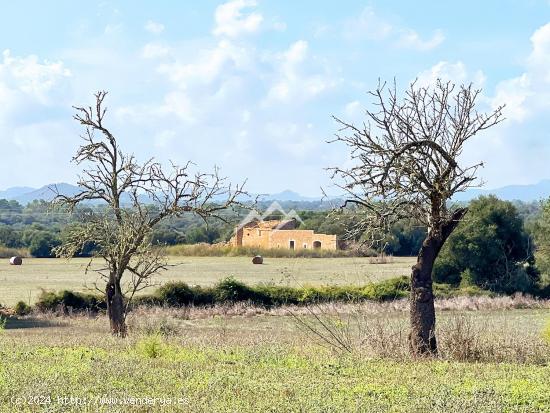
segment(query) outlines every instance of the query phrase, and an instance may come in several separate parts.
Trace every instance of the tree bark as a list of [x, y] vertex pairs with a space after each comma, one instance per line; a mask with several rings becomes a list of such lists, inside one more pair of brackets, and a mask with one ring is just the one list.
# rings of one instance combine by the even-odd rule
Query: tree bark
[[423, 243], [417, 259], [417, 263], [412, 267], [411, 282], [410, 305], [410, 329], [409, 340], [410, 350], [413, 355], [437, 354], [437, 344], [435, 334], [435, 312], [432, 282], [432, 271], [435, 260], [440, 249], [440, 240], [436, 237], [429, 234]]
[[111, 333], [114, 335], [121, 337], [125, 337], [127, 332], [124, 310], [124, 302], [119, 280], [112, 276], [106, 287], [107, 314], [109, 318]]
[[446, 240], [456, 227], [467, 211], [466, 207], [455, 210], [449, 220], [429, 232], [421, 247], [416, 263], [412, 268], [410, 302], [410, 324], [409, 343], [411, 355], [437, 355], [437, 342], [435, 334], [435, 328], [436, 320], [434, 302], [432, 275], [433, 266], [438, 255]]

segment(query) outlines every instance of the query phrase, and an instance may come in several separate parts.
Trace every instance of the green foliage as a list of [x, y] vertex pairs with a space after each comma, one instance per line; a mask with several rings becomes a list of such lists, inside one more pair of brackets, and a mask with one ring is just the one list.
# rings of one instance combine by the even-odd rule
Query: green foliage
[[228, 277], [218, 282], [214, 288], [215, 300], [218, 302], [255, 301], [255, 291], [250, 287], [232, 277]]
[[182, 282], [170, 282], [165, 284], [158, 289], [154, 295], [160, 302], [169, 306], [178, 306], [189, 305], [194, 303], [195, 295], [195, 291], [189, 287], [186, 283]]
[[541, 213], [532, 223], [531, 228], [536, 246], [536, 254], [537, 265], [543, 276], [543, 280], [546, 285], [550, 286], [550, 198], [542, 204], [542, 209]]
[[63, 290], [64, 291], [56, 292], [42, 291], [36, 303], [36, 308], [41, 311], [54, 311], [60, 309], [66, 310], [71, 309], [76, 311], [83, 310], [97, 311], [107, 308], [103, 297], [89, 294]]
[[160, 334], [153, 334], [143, 338], [136, 343], [136, 349], [138, 353], [148, 358], [154, 359], [160, 357], [165, 353], [166, 347], [163, 339]]
[[[268, 307], [286, 305], [305, 305], [323, 302], [352, 302], [366, 300], [386, 301], [406, 297], [410, 287], [408, 277], [400, 277], [362, 286], [318, 286], [293, 287], [261, 284], [254, 286], [249, 286], [231, 277], [222, 280], [212, 287], [190, 286], [182, 282], [171, 282], [164, 285], [151, 294], [135, 297], [132, 303], [135, 306], [143, 305], [177, 307], [190, 305], [201, 306], [206, 306], [239, 302], [248, 302], [258, 305]], [[54, 292], [43, 291], [36, 304], [36, 308], [41, 311], [52, 311], [70, 308], [74, 311], [84, 310], [95, 311], [105, 308], [104, 298], [93, 295], [68, 291]]]
[[393, 225], [387, 237], [382, 242], [380, 247], [385, 253], [397, 256], [415, 256], [417, 255], [426, 236], [426, 228], [412, 222], [399, 221]]
[[512, 203], [499, 200], [493, 196], [479, 198], [471, 202], [468, 214], [446, 242], [435, 264], [434, 271], [435, 282], [465, 285], [475, 285], [485, 289], [509, 293], [516, 291], [532, 292], [539, 277], [534, 265], [532, 242], [524, 227], [522, 219]]
[[61, 242], [58, 237], [48, 232], [38, 231], [34, 233], [33, 232], [29, 247], [29, 251], [32, 256], [38, 258], [50, 258], [55, 257], [55, 252], [54, 254], [53, 249], [61, 244]]
[[28, 304], [23, 301], [18, 301], [20, 302], [17, 302], [14, 308], [14, 311], [16, 315], [22, 316], [26, 315], [30, 313], [32, 309]]

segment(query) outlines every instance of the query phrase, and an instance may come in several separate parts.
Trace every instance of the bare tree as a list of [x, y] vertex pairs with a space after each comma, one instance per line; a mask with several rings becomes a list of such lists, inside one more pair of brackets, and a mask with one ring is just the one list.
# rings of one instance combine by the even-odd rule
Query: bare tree
[[[136, 292], [150, 285], [152, 276], [168, 266], [162, 249], [151, 244], [151, 233], [156, 224], [170, 217], [177, 217], [188, 213], [196, 214], [205, 219], [211, 217], [223, 219], [221, 212], [239, 204], [239, 197], [244, 194], [242, 185], [234, 187], [226, 184], [226, 178], [219, 177], [217, 168], [210, 174], [194, 172], [191, 162], [182, 167], [172, 165], [169, 173], [151, 158], [142, 164], [138, 163], [133, 155], [128, 155], [122, 151], [115, 137], [104, 125], [106, 109], [103, 105], [107, 92], [98, 92], [95, 96], [95, 107], [75, 107], [76, 113], [74, 119], [85, 127], [85, 133], [81, 136], [84, 141], [73, 158], [74, 163], [88, 165], [79, 179], [78, 186], [83, 189], [74, 196], [57, 195], [56, 202], [72, 210], [82, 202], [98, 200], [107, 205], [104, 209], [88, 209], [81, 216], [83, 224], [72, 227], [64, 243], [56, 250], [57, 256], [72, 257], [90, 242], [96, 246], [96, 255], [102, 258], [107, 265], [98, 271], [106, 283], [105, 292], [110, 327], [113, 334], [125, 336], [126, 332], [125, 320], [130, 302]], [[127, 282], [123, 284], [124, 274], [129, 274]]]
[[341, 126], [334, 140], [345, 144], [350, 148], [351, 164], [349, 168], [330, 168], [339, 187], [345, 190], [348, 198], [344, 206], [353, 205], [363, 211], [363, 218], [355, 229], [366, 233], [372, 243], [379, 241], [395, 221], [406, 219], [415, 220], [428, 228], [428, 232], [419, 252], [416, 265], [412, 266], [410, 304], [410, 349], [413, 354], [436, 353], [434, 297], [432, 287], [432, 267], [446, 240], [466, 213], [468, 208], [450, 206], [452, 195], [479, 184], [475, 175], [482, 163], [465, 166], [458, 163], [464, 144], [475, 135], [499, 123], [502, 119], [502, 106], [489, 113], [478, 113], [475, 107], [480, 92], [470, 85], [457, 87], [453, 83], [437, 80], [435, 85], [427, 87], [412, 83], [402, 96], [398, 96], [395, 84], [379, 83], [377, 89], [369, 93], [374, 99], [374, 109], [366, 111], [367, 122], [360, 127], [335, 118]]

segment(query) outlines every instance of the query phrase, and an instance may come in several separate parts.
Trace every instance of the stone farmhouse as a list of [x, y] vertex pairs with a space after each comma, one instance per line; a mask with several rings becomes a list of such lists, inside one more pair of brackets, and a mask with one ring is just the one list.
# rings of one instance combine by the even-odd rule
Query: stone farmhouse
[[296, 229], [297, 221], [293, 219], [287, 220], [270, 220], [266, 221], [254, 220], [240, 226], [235, 229], [235, 234], [231, 240], [232, 245], [236, 246], [253, 247], [257, 247], [267, 249], [284, 248], [289, 249], [312, 249], [337, 250], [337, 244], [336, 235], [317, 234], [312, 230], [300, 230]]

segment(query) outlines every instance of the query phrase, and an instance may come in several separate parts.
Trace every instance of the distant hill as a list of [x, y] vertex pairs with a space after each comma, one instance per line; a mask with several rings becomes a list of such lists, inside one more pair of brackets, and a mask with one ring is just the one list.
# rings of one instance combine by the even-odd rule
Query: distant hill
[[24, 205], [29, 203], [35, 200], [41, 200], [50, 201], [54, 199], [57, 193], [70, 196], [77, 194], [80, 190], [78, 186], [73, 185], [65, 183], [59, 183], [57, 184], [53, 184], [47, 185], [37, 189], [32, 190], [28, 192], [20, 194], [11, 198]]
[[12, 187], [0, 192], [0, 199], [6, 199], [11, 200], [17, 197], [36, 190], [35, 188], [29, 187]]
[[306, 201], [319, 201], [322, 197], [309, 197], [303, 196], [298, 193], [288, 189], [279, 193], [262, 195], [259, 196], [260, 200], [265, 201], [271, 200], [274, 201], [294, 201], [299, 202]]
[[[469, 201], [482, 195], [487, 195], [492, 194], [503, 200], [517, 200], [527, 202], [550, 198], [550, 180], [543, 180], [536, 184], [526, 185], [512, 185], [494, 189], [471, 189], [463, 193], [457, 194], [454, 199], [456, 201]], [[24, 205], [34, 200], [38, 200], [42, 199], [48, 201], [52, 200], [55, 195], [54, 187], [62, 194], [71, 196], [76, 194], [79, 190], [78, 186], [66, 183], [59, 183], [46, 185], [40, 188], [22, 187], [12, 187], [0, 192], [0, 199], [15, 200]], [[274, 201], [299, 204], [301, 203], [308, 204], [319, 203], [323, 198], [322, 196], [316, 197], [312, 197], [304, 196], [294, 191], [288, 189], [281, 192], [272, 194], [263, 194], [258, 196], [259, 200], [263, 203]], [[142, 202], [146, 203], [149, 199], [144, 196]], [[338, 199], [335, 197], [329, 197], [329, 200]], [[251, 200], [256, 196], [252, 195]]]
[[511, 185], [493, 189], [471, 189], [455, 196], [453, 200], [460, 201], [468, 201], [483, 195], [494, 195], [500, 199], [511, 201], [517, 200], [527, 202], [550, 198], [550, 180], [544, 180], [535, 184], [523, 185]]

